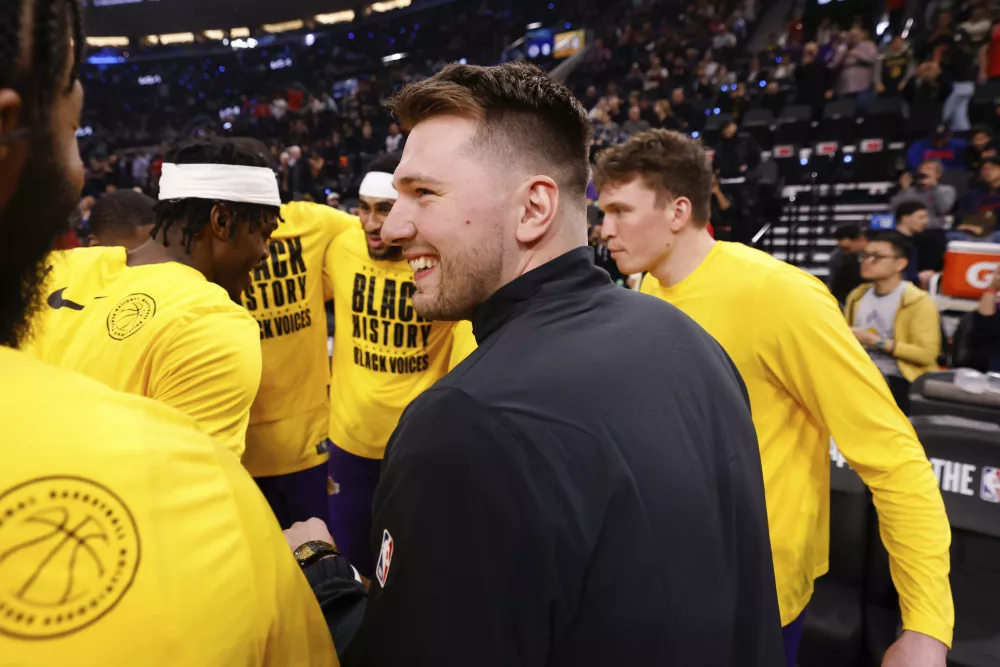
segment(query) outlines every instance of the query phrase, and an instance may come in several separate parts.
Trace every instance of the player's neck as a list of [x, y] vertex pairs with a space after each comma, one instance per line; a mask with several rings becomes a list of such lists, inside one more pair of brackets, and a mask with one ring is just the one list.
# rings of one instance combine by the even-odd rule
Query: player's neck
[[662, 286], [667, 287], [677, 285], [694, 272], [706, 258], [716, 243], [708, 232], [706, 228], [698, 229], [691, 227], [675, 237], [675, 242], [669, 253], [658, 265], [648, 271]]
[[127, 253], [127, 266], [138, 266], [160, 264], [170, 262], [178, 262], [200, 270], [191, 254], [187, 252], [183, 245], [177, 240], [171, 239], [170, 245], [165, 246], [160, 238], [152, 238], [143, 244]]
[[895, 275], [873, 282], [873, 288], [876, 295], [883, 296], [892, 292], [901, 285], [902, 279], [900, 274], [893, 274]]

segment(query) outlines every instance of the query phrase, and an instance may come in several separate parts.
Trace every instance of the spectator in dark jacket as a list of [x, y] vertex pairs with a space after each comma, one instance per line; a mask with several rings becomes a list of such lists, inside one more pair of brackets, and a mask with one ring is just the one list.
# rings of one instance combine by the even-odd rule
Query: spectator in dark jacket
[[849, 224], [839, 226], [835, 229], [834, 234], [837, 241], [838, 249], [832, 253], [829, 262], [829, 275], [827, 280], [828, 288], [842, 306], [845, 302], [849, 293], [863, 282], [860, 273], [860, 260], [861, 254], [868, 242], [867, 233], [859, 225]]

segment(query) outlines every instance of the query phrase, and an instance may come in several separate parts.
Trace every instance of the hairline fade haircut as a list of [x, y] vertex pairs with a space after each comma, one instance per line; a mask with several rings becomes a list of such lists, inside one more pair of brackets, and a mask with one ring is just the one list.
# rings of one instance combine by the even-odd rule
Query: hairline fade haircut
[[155, 224], [156, 219], [155, 208], [157, 202], [144, 194], [130, 190], [122, 190], [105, 194], [98, 199], [92, 208], [88, 224], [89, 232], [98, 238], [108, 235], [132, 234], [137, 228]]
[[607, 148], [598, 156], [594, 177], [595, 186], [600, 190], [607, 185], [623, 185], [638, 177], [656, 195], [658, 205], [681, 197], [689, 199], [692, 204], [692, 223], [698, 227], [706, 227], [711, 217], [711, 201], [714, 176], [706, 154], [702, 147], [693, 140], [677, 132], [658, 129], [640, 133], [623, 143]]
[[438, 116], [453, 115], [475, 119], [480, 124], [472, 148], [489, 154], [499, 165], [517, 163], [552, 178], [568, 198], [584, 209], [586, 189], [590, 177], [589, 152], [592, 130], [585, 110], [569, 89], [550, 78], [538, 67], [524, 63], [508, 63], [491, 67], [464, 65], [452, 63], [430, 78], [404, 87], [389, 103], [389, 107], [404, 128], [410, 129], [422, 122]]

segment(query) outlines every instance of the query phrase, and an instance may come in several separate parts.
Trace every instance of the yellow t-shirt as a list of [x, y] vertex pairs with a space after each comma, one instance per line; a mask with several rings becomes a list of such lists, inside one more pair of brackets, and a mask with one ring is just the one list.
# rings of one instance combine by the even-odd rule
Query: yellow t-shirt
[[473, 352], [477, 349], [477, 342], [473, 333], [471, 321], [465, 320], [455, 323], [453, 331], [453, 343], [449, 363], [449, 370], [454, 368]]
[[14, 665], [71, 665], [82, 667], [139, 664], [149, 667], [198, 667], [287, 665], [334, 666], [338, 663], [322, 613], [265, 500], [237, 461], [198, 429], [191, 419], [161, 403], [122, 393], [78, 374], [48, 366], [22, 352], [0, 347], [0, 415], [5, 427], [0, 448], [0, 626], [0, 663]]
[[411, 269], [405, 260], [388, 261], [374, 260], [369, 257], [363, 230], [359, 227], [339, 235], [330, 246], [325, 260], [326, 272], [334, 298], [335, 329], [330, 396], [329, 437], [336, 446], [355, 455], [379, 460], [402, 412], [410, 402], [447, 373], [451, 350], [453, 322], [427, 322], [414, 311], [411, 299], [416, 290]]
[[646, 275], [640, 290], [672, 303], [702, 325], [729, 352], [747, 387], [760, 447], [773, 557], [782, 625], [795, 620], [811, 598], [814, 580], [828, 570], [830, 438], [831, 434], [845, 458], [872, 491], [901, 604], [904, 627], [950, 643], [955, 615], [948, 580], [950, 529], [935, 475], [910, 423], [898, 409], [881, 374], [851, 332], [833, 297], [818, 279], [767, 254], [740, 244], [717, 242], [701, 265], [681, 283], [664, 289], [654, 277]]
[[270, 247], [271, 257], [254, 269], [251, 285], [242, 296], [242, 302], [259, 326], [263, 367], [259, 391], [251, 409], [243, 463], [252, 476], [270, 476], [288, 474], [321, 465], [328, 457], [325, 444], [329, 419], [327, 333], [324, 299], [323, 262], [329, 244], [340, 232], [360, 226], [358, 218], [324, 205], [296, 201], [281, 208], [282, 221], [272, 236]]
[[223, 446], [242, 456], [250, 409], [261, 379], [261, 357], [258, 327], [243, 307], [233, 302], [223, 288], [210, 282], [197, 270], [176, 262], [128, 267], [124, 248], [84, 248], [57, 253], [47, 283], [47, 302], [34, 327], [35, 338], [27, 350], [42, 361], [100, 380], [112, 388], [153, 398], [172, 406], [191, 417]]

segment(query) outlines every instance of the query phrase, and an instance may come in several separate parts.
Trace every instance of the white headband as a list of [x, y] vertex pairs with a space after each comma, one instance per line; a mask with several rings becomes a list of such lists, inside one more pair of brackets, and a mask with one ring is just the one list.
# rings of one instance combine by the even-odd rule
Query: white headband
[[372, 171], [367, 173], [362, 182], [359, 189], [359, 195], [379, 199], [388, 199], [395, 200], [398, 198], [398, 194], [393, 185], [393, 175], [385, 172]]
[[274, 206], [280, 206], [281, 202], [275, 174], [270, 168], [222, 164], [183, 164], [163, 163], [160, 183], [159, 200], [197, 198]]

